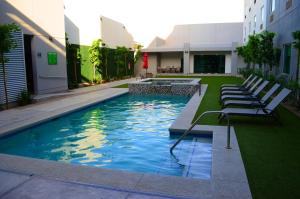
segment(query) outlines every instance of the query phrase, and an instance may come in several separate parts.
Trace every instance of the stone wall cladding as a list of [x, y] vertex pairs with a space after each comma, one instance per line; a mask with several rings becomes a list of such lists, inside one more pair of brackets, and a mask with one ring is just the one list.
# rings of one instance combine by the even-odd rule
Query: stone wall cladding
[[[196, 92], [198, 91], [201, 85], [202, 84], [198, 83], [201, 79], [193, 80], [195, 79], [190, 79], [191, 83], [171, 83], [170, 85], [162, 85], [154, 84], [152, 83], [153, 79], [150, 80], [152, 81], [143, 81], [131, 83], [129, 85], [129, 93], [138, 94], [151, 94], [172, 95], [178, 95], [191, 96]], [[170, 79], [170, 81], [174, 80], [174, 82], [176, 82], [176, 80], [172, 79]], [[168, 80], [169, 82], [168, 78], [163, 80]]]

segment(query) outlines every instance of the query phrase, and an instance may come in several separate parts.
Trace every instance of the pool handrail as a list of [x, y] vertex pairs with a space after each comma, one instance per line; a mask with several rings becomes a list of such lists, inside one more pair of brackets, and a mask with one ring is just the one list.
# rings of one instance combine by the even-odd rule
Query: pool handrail
[[203, 112], [192, 124], [180, 137], [173, 145], [170, 149], [170, 153], [174, 156], [173, 151], [176, 146], [188, 135], [197, 124], [200, 119], [204, 116], [210, 114], [223, 114], [224, 116], [227, 120], [227, 144], [225, 148], [227, 149], [231, 149], [230, 142], [230, 120], [228, 114], [223, 112], [224, 111], [205, 111], [207, 112]]

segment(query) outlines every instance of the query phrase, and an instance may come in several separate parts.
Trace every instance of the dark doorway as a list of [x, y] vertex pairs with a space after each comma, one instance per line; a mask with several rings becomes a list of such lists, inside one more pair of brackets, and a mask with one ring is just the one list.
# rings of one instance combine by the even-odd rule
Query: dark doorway
[[194, 58], [194, 73], [225, 73], [225, 55], [195, 55]]
[[34, 92], [34, 85], [33, 74], [32, 57], [32, 53], [31, 44], [33, 36], [34, 35], [26, 35], [25, 33], [24, 38], [24, 47], [25, 61], [26, 73], [27, 85], [28, 93], [29, 91], [32, 95]]

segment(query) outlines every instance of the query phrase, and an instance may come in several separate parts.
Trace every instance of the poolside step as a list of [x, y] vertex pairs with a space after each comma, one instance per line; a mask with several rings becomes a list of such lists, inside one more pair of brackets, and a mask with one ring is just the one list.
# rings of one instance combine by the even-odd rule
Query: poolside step
[[211, 142], [205, 142], [201, 141], [201, 138], [193, 138], [193, 141], [182, 141], [175, 150], [174, 153], [177, 160], [171, 161], [172, 162], [166, 161], [163, 163], [165, 167], [163, 166], [157, 173], [165, 173], [166, 175], [166, 170], [162, 168], [179, 168], [182, 172], [182, 176], [185, 177], [204, 179], [210, 179], [211, 171], [211, 163], [212, 159], [211, 152]]
[[200, 142], [199, 143], [198, 138], [194, 138], [192, 143], [191, 145], [191, 149], [189, 155], [185, 164], [185, 167], [183, 172], [183, 176], [186, 177], [198, 178], [205, 179], [209, 179], [211, 174], [211, 146], [210, 148], [211, 143], [206, 143]]

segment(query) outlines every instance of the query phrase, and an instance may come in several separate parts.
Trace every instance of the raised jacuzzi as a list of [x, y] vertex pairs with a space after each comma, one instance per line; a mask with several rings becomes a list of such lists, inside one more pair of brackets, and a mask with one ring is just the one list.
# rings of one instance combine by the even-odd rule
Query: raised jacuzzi
[[156, 94], [175, 95], [179, 95], [192, 96], [193, 94], [199, 90], [199, 93], [201, 93], [201, 79], [183, 78], [147, 78], [149, 79], [145, 79], [131, 83], [129, 83], [129, 93], [140, 94]]

